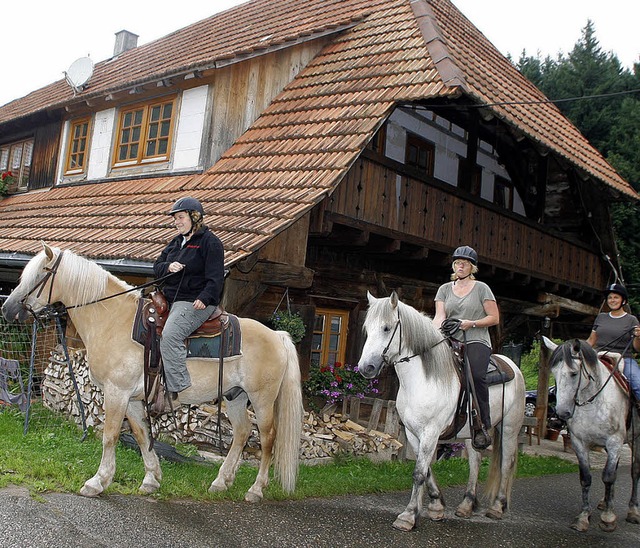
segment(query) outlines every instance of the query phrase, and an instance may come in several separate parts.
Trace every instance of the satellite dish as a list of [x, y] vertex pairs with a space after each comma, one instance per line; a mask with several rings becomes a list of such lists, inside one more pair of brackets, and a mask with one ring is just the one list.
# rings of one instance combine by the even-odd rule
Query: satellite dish
[[92, 60], [88, 57], [81, 57], [72, 63], [69, 68], [68, 71], [64, 72], [65, 78], [67, 82], [73, 89], [75, 94], [82, 91], [93, 74], [94, 64]]

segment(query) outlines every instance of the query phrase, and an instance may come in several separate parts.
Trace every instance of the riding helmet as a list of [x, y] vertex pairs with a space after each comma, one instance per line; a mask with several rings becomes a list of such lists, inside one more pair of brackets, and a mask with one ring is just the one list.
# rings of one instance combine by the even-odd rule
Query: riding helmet
[[204, 211], [203, 207], [199, 201], [195, 198], [191, 197], [182, 197], [176, 201], [173, 205], [171, 209], [168, 213], [168, 215], [173, 215], [176, 213], [183, 211], [197, 211], [200, 215], [204, 215]]
[[470, 261], [473, 265], [477, 265], [478, 260], [478, 256], [475, 250], [469, 246], [460, 246], [453, 252], [452, 258], [455, 262], [456, 259], [464, 259]]
[[628, 301], [628, 293], [626, 289], [623, 285], [618, 283], [615, 283], [608, 286], [607, 287], [604, 292], [606, 296], [611, 293], [615, 293], [619, 295], [623, 298], [625, 302]]

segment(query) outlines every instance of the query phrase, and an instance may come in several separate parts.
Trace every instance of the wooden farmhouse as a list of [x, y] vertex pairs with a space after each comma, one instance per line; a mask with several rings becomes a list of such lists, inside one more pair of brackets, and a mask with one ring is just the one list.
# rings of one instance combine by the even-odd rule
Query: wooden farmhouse
[[493, 334], [496, 346], [531, 335], [550, 317], [558, 336], [584, 335], [602, 301], [601, 291], [612, 279], [617, 254], [609, 217], [612, 202], [638, 200], [635, 192], [566, 118], [447, 0], [252, 0], [138, 47], [136, 34], [118, 32], [113, 57], [96, 63], [87, 81], [61, 80], [0, 107], [0, 172], [11, 172], [7, 193], [0, 201], [0, 283], [5, 294], [14, 286], [25, 262], [41, 248], [40, 241], [77, 251], [134, 284], [152, 279], [152, 263], [175, 231], [166, 213], [177, 198], [190, 194], [204, 203], [207, 224], [223, 241], [230, 273], [224, 289], [227, 311], [263, 320], [287, 303], [304, 317], [308, 334], [299, 346], [303, 375], [318, 364], [356, 361], [362, 341], [361, 326], [367, 291], [381, 297], [397, 289], [403, 300], [432, 315], [435, 289], [450, 278], [452, 251], [459, 245], [472, 245], [481, 257], [479, 278], [489, 283], [497, 297], [503, 321]]

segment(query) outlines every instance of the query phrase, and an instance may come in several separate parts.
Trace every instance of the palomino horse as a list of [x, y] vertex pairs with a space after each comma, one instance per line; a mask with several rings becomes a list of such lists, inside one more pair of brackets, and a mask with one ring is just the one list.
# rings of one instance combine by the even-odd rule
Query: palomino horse
[[[1, 308], [5, 318], [25, 321], [29, 311], [36, 314], [50, 303], [62, 302], [87, 349], [91, 380], [104, 392], [104, 426], [102, 459], [96, 474], [85, 483], [81, 490], [83, 496], [97, 496], [111, 484], [115, 472], [115, 448], [125, 415], [129, 421], [144, 460], [145, 476], [139, 491], [148, 494], [159, 488], [162, 474], [156, 452], [149, 450], [150, 439], [143, 401], [143, 347], [131, 339], [132, 327], [140, 291], [122, 293], [133, 288], [96, 264], [67, 250], [63, 251], [43, 244], [45, 248], [25, 265], [20, 283]], [[241, 455], [252, 428], [247, 409], [248, 400], [255, 411], [261, 446], [261, 460], [256, 480], [244, 497], [246, 501], [259, 502], [269, 481], [269, 468], [273, 454], [276, 476], [285, 491], [292, 492], [296, 485], [303, 412], [300, 375], [297, 352], [287, 332], [273, 331], [254, 320], [240, 318], [243, 345], [241, 357], [225, 360], [223, 390], [238, 386], [245, 391], [227, 403], [227, 411], [233, 430], [233, 440], [228, 454], [209, 490], [224, 491], [233, 483]], [[188, 359], [188, 367], [193, 386], [179, 394], [179, 402], [192, 404], [215, 400], [218, 392], [218, 361], [210, 359]]]
[[[358, 366], [360, 373], [367, 378], [377, 377], [386, 365], [394, 365], [400, 384], [397, 399], [397, 410], [405, 428], [408, 440], [417, 457], [413, 478], [413, 488], [408, 506], [396, 519], [393, 525], [398, 529], [408, 531], [414, 528], [421, 513], [425, 483], [430, 500], [427, 513], [431, 519], [438, 520], [444, 518], [444, 501], [430, 467], [440, 436], [454, 420], [461, 386], [452, 352], [440, 331], [433, 326], [431, 319], [398, 299], [394, 291], [390, 297], [377, 299], [368, 294], [369, 306], [364, 325], [367, 337]], [[520, 371], [511, 360], [502, 356], [515, 372], [514, 379], [502, 385], [490, 386], [491, 415], [494, 425], [492, 459], [486, 489], [490, 505], [485, 514], [491, 518], [500, 519], [509, 504], [512, 484], [516, 469], [518, 436], [523, 422], [525, 398], [523, 377]], [[468, 424], [457, 434], [465, 440], [469, 455], [470, 474], [465, 495], [456, 510], [456, 516], [468, 518], [477, 506], [476, 491], [481, 453], [472, 448]]]
[[[573, 448], [578, 458], [582, 491], [582, 508], [571, 527], [579, 531], [588, 530], [591, 511], [589, 492], [592, 480], [589, 453], [591, 449], [604, 448], [607, 454], [607, 461], [602, 473], [602, 479], [605, 486], [605, 494], [598, 506], [601, 512], [600, 528], [608, 532], [615, 530], [617, 520], [613, 507], [613, 495], [621, 449], [627, 438], [632, 450], [633, 461], [631, 466], [632, 490], [627, 519], [631, 523], [640, 524], [640, 510], [638, 506], [638, 482], [640, 475], [640, 421], [637, 410], [633, 411], [633, 420], [627, 433], [626, 421], [630, 403], [629, 397], [611, 374], [609, 369], [599, 360], [597, 354], [586, 341], [576, 339], [566, 342], [559, 346], [543, 336], [543, 344], [551, 351], [550, 366], [557, 385], [556, 410], [559, 417], [567, 422]], [[619, 354], [609, 354], [615, 360], [619, 359]]]

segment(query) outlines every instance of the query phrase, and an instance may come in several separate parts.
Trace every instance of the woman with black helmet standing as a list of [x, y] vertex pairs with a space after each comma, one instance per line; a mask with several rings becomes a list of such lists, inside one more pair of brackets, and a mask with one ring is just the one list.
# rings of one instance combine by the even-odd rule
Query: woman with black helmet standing
[[623, 285], [616, 283], [607, 287], [604, 292], [609, 312], [602, 312], [597, 315], [587, 342], [598, 351], [609, 351], [621, 354], [624, 360], [624, 374], [630, 383], [631, 391], [635, 396], [636, 402], [640, 402], [640, 368], [633, 356], [633, 351], [640, 352], [640, 323], [636, 317], [627, 313], [624, 307], [628, 301], [628, 294], [626, 289]]
[[476, 280], [474, 275], [478, 272], [478, 257], [476, 251], [468, 246], [461, 246], [454, 250], [452, 267], [453, 271], [450, 282], [442, 285], [438, 290], [435, 299], [436, 312], [432, 322], [438, 329], [446, 319], [460, 319], [460, 330], [452, 336], [461, 341], [466, 338], [465, 352], [470, 364], [482, 426], [473, 432], [472, 442], [475, 449], [484, 449], [492, 443], [489, 433], [491, 423], [488, 388], [485, 381], [487, 369], [491, 354], [491, 343], [488, 328], [499, 323], [499, 312], [495, 298], [489, 286], [483, 282]]
[[160, 344], [167, 389], [173, 396], [191, 386], [191, 380], [186, 365], [187, 351], [184, 340], [209, 317], [221, 301], [224, 279], [224, 250], [221, 241], [203, 223], [204, 211], [200, 201], [191, 197], [183, 197], [176, 201], [168, 214], [172, 216], [178, 235], [170, 241], [154, 264], [154, 272], [157, 278], [173, 273], [165, 282], [163, 291], [170, 306], [170, 312], [164, 327]]

